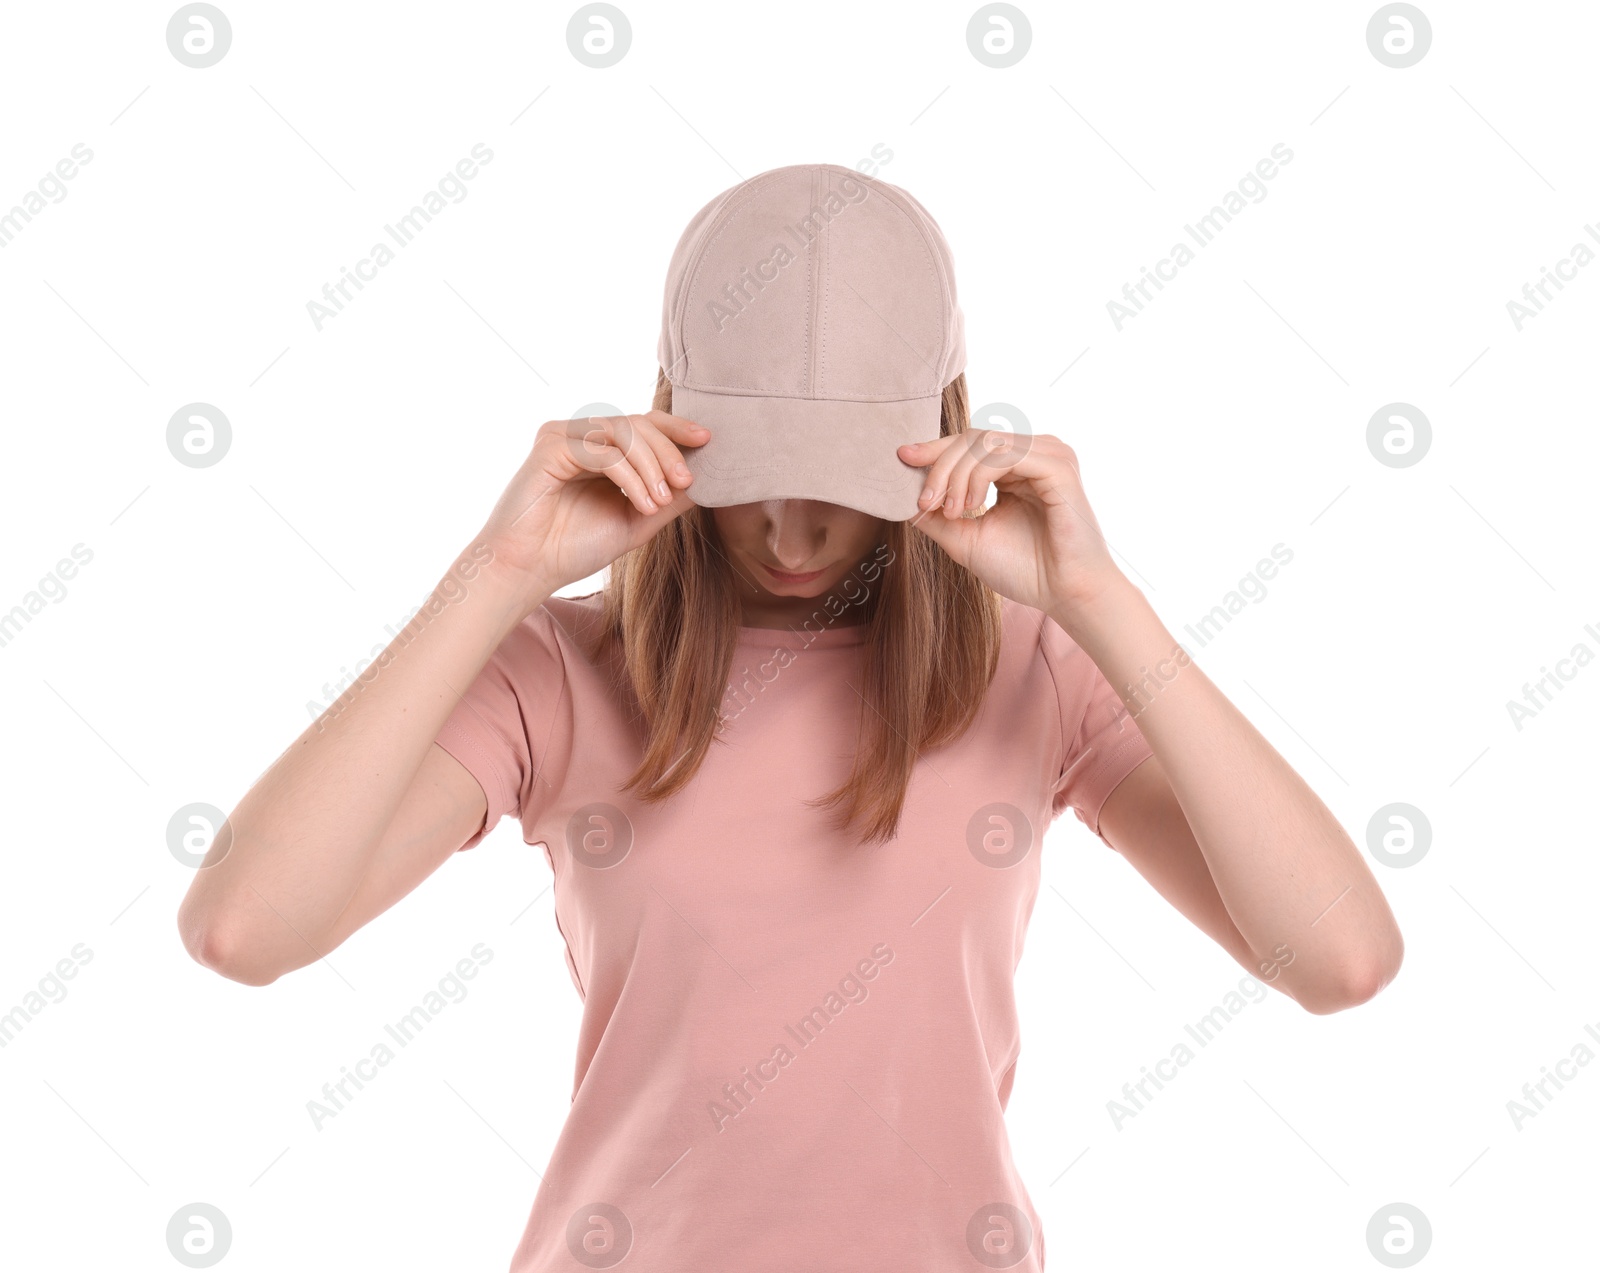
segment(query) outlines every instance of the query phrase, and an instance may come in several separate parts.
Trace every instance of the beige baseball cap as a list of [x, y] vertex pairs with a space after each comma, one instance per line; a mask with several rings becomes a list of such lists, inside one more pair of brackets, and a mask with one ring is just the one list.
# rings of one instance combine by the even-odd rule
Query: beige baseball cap
[[900, 522], [915, 517], [926, 470], [900, 461], [898, 446], [939, 437], [942, 389], [965, 369], [965, 339], [950, 250], [936, 222], [911, 195], [891, 184], [831, 163], [777, 167], [727, 189], [700, 210], [685, 229], [671, 260], [665, 289], [659, 361], [672, 385], [671, 413], [703, 424], [713, 432], [709, 442], [684, 452], [694, 480], [687, 493], [697, 504], [713, 507], [779, 498], [820, 499]]

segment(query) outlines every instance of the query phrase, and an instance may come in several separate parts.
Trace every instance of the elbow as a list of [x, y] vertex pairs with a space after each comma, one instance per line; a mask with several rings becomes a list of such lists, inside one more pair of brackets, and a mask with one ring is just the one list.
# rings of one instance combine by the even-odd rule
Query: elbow
[[1330, 983], [1310, 988], [1297, 997], [1297, 1001], [1309, 1012], [1318, 1015], [1327, 1015], [1361, 1005], [1369, 1001], [1396, 978], [1403, 961], [1403, 943], [1397, 930], [1387, 948], [1359, 961], [1355, 961]]
[[225, 978], [245, 985], [262, 986], [270, 984], [277, 979], [279, 972], [259, 966], [250, 959], [252, 945], [243, 935], [239, 926], [216, 916], [195, 917], [180, 909], [179, 930], [185, 948], [195, 962]]

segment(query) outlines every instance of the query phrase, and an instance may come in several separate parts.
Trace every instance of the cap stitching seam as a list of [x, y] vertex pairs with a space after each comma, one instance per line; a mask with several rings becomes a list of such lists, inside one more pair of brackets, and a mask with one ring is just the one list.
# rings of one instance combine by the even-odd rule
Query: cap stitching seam
[[715, 243], [729, 227], [734, 213], [742, 204], [753, 198], [762, 187], [776, 178], [783, 170], [780, 169], [749, 179], [738, 202], [732, 204], [720, 214], [720, 220], [710, 237], [699, 250], [693, 269], [689, 273], [683, 308], [676, 318], [676, 323], [679, 330], [679, 342], [685, 367], [684, 386], [688, 387], [691, 364], [687, 341], [683, 331], [690, 309], [688, 298], [695, 294], [698, 277]]
[[862, 472], [859, 468], [847, 465], [809, 464], [779, 464], [747, 466], [723, 466], [701, 458], [701, 476], [725, 476], [742, 477], [770, 473], [815, 473], [829, 475], [845, 475], [855, 484], [867, 485], [886, 492], [896, 493], [908, 484], [907, 480], [874, 477]]
[[[830, 327], [831, 307], [831, 293], [827, 229], [829, 222], [824, 220], [819, 226], [817, 234], [819, 265], [819, 276], [822, 284], [821, 309], [818, 322], [817, 343], [819, 358], [818, 370], [814, 380], [814, 391], [823, 392], [825, 386], [829, 383], [827, 371], [827, 336]], [[833, 192], [832, 185], [833, 178], [832, 171], [824, 168], [821, 172], [822, 186], [821, 206], [825, 212]]]
[[[815, 337], [812, 322], [812, 312], [814, 303], [820, 251], [821, 227], [806, 244], [807, 290], [805, 313], [805, 356], [801, 370], [801, 392], [816, 393], [816, 384], [812, 372], [813, 344]], [[808, 185], [811, 205], [815, 207], [815, 196], [818, 174], [813, 168]], [[806, 215], [811, 215], [808, 207]]]

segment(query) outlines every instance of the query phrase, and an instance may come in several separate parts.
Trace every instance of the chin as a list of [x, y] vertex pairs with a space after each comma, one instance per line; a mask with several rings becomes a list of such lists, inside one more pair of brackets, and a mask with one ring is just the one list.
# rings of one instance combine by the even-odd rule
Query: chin
[[781, 583], [769, 577], [764, 583], [765, 590], [771, 595], [790, 598], [816, 599], [826, 594], [830, 585], [825, 577], [801, 583]]
[[822, 595], [832, 586], [836, 572], [835, 567], [825, 567], [814, 578], [799, 580], [782, 580], [774, 577], [763, 563], [757, 562], [755, 568], [756, 576], [765, 590], [773, 595], [810, 598]]

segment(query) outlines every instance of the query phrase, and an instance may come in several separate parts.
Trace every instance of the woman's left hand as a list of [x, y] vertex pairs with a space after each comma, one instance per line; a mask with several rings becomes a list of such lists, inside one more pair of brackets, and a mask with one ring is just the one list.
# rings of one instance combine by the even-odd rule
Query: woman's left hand
[[[1106, 590], [1128, 582], [1114, 563], [1081, 484], [1076, 454], [1065, 442], [1049, 434], [1032, 435], [971, 428], [963, 433], [898, 448], [899, 457], [908, 465], [927, 468], [920, 508], [912, 523], [999, 594], [1055, 616], [1074, 615], [1095, 604]], [[997, 490], [995, 506], [983, 511], [990, 485]]]

